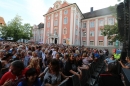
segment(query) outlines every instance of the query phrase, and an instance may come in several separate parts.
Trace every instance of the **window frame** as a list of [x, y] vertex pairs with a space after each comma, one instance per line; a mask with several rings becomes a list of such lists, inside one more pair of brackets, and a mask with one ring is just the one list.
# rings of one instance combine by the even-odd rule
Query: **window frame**
[[[86, 35], [87, 33], [86, 31], [83, 31], [83, 34], [82, 35], [83, 37], [88, 36]], [[85, 34], [86, 33], [86, 34]]]
[[90, 21], [90, 22], [89, 26], [90, 24], [90, 28], [94, 28], [95, 26], [95, 21]]
[[[98, 41], [98, 44], [99, 46], [104, 46], [104, 42], [100, 40]], [[103, 44], [101, 45], [101, 44]], [[102, 42], [102, 43], [101, 42]]]
[[83, 27], [81, 28], [86, 28], [86, 22], [83, 22]]
[[[90, 46], [94, 46], [94, 41], [90, 41]], [[93, 42], [93, 45], [91, 45], [91, 42]]]
[[[64, 27], [63, 32], [64, 35], [67, 34], [67, 29], [65, 28]], [[66, 30], [66, 31], [65, 32], [65, 30]]]
[[[95, 32], [94, 31], [90, 31], [90, 35], [92, 37], [96, 36], [95, 35]], [[93, 34], [92, 36], [91, 34], [92, 32]]]
[[[100, 19], [99, 22], [99, 26], [104, 26], [104, 19]], [[101, 21], [102, 21], [102, 22], [101, 23]]]
[[[66, 17], [65, 16], [63, 21], [65, 21], [62, 23], [67, 24], [68, 22], [68, 18]], [[65, 20], [66, 18], [66, 22]]]
[[64, 10], [64, 15], [67, 15], [68, 14], [68, 10]]

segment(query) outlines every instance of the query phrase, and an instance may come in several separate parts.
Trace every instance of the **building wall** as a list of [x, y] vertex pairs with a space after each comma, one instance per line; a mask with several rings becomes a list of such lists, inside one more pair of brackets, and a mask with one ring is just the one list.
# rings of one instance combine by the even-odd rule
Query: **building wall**
[[[81, 29], [82, 33], [81, 31], [82, 35], [81, 34], [82, 38], [82, 42], [81, 40], [82, 44], [82, 45], [87, 46], [91, 46], [91, 47], [95, 46], [102, 47], [111, 47], [109, 46], [114, 47], [114, 42], [113, 45], [109, 45], [109, 43], [108, 42], [112, 40], [108, 40], [106, 36], [102, 36], [101, 33], [101, 28], [105, 27], [104, 26], [104, 25], [108, 25], [109, 23], [108, 24], [109, 18], [112, 18], [114, 23], [112, 25], [116, 22], [114, 17], [111, 15], [103, 15], [105, 16], [101, 16], [87, 19], [82, 20], [82, 31]], [[94, 22], [94, 27], [91, 27], [90, 23], [93, 22]], [[83, 27], [83, 23], [86, 23], [86, 28]], [[89, 34], [92, 32], [94, 32], [94, 35], [92, 36]], [[91, 41], [93, 41], [94, 44], [92, 46], [90, 42]], [[84, 36], [83, 37], [83, 32], [86, 32], [86, 35]], [[84, 40], [86, 43], [87, 44], [84, 44]], [[102, 20], [102, 25], [101, 23]]]
[[[44, 15], [45, 21], [44, 20], [45, 26], [45, 32], [44, 30], [45, 34], [44, 35], [45, 37], [43, 42], [46, 43], [54, 43], [54, 39], [57, 38], [58, 44], [64, 44], [75, 45], [79, 45], [79, 42], [78, 41], [80, 37], [79, 32], [80, 31], [79, 28], [79, 23], [81, 18], [80, 18], [82, 14], [81, 13], [78, 8], [77, 8], [75, 4], [70, 4], [67, 2], [66, 1], [62, 2], [60, 1], [58, 1], [54, 3], [54, 7], [49, 9], [47, 13], [47, 14]], [[64, 23], [65, 19], [66, 17], [67, 19], [67, 23]], [[59, 5], [59, 8], [56, 9], [55, 7], [57, 6], [55, 5]], [[55, 23], [56, 19], [58, 22], [58, 23], [56, 26]], [[57, 35], [57, 36], [54, 35], [55, 31], [56, 29]], [[78, 20], [77, 25], [76, 23], [76, 19]], [[76, 35], [76, 31], [77, 29], [77, 33]], [[50, 21], [50, 25], [49, 23]]]
[[43, 37], [44, 29], [45, 28], [41, 28], [39, 29], [37, 25], [34, 25], [32, 29], [32, 32], [33, 36], [31, 40], [35, 42], [43, 42], [43, 39], [44, 35]]
[[[57, 1], [54, 3], [54, 7], [50, 7], [50, 8], [46, 14], [44, 16], [45, 29], [44, 30], [44, 43], [54, 43], [54, 39], [53, 41], [52, 38], [57, 38], [58, 44], [64, 44], [64, 41], [65, 39], [66, 41], [65, 45], [66, 44], [73, 45], [81, 45], [93, 47], [97, 46], [98, 47], [114, 47], [114, 43], [108, 43], [112, 40], [108, 40], [107, 37], [108, 36], [102, 36], [101, 33], [101, 28], [105, 27], [103, 26], [109, 24], [109, 18], [112, 18], [114, 23], [117, 22], [112, 15], [108, 15], [100, 16], [86, 19], [82, 19], [84, 18], [80, 10], [76, 4], [69, 4], [69, 3], [65, 1], [62, 3], [61, 1]], [[55, 28], [57, 32], [57, 36], [56, 37], [53, 35]], [[58, 22], [57, 26], [54, 26], [54, 21], [57, 20]], [[67, 18], [67, 24], [64, 24], [64, 18]], [[83, 23], [86, 23], [86, 27], [84, 27]], [[64, 29], [66, 29], [66, 33], [64, 33]], [[56, 8], [57, 4], [59, 7], [60, 8]], [[67, 14], [64, 14], [65, 11], [67, 11]], [[50, 26], [48, 28], [48, 21]], [[92, 21], [95, 24], [93, 25], [92, 26]], [[91, 35], [89, 34], [92, 33]]]

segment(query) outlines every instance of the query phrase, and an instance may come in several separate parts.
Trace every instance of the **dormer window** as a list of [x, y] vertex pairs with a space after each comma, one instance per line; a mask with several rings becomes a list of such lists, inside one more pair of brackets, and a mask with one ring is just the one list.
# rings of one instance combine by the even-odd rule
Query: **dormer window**
[[56, 10], [59, 6], [60, 5], [56, 5]]

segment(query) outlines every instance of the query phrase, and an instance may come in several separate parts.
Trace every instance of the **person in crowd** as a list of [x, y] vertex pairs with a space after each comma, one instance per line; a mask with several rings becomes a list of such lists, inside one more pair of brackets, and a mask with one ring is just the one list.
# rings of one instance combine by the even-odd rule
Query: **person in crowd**
[[22, 62], [21, 58], [21, 54], [16, 54], [14, 55], [12, 60], [14, 61], [17, 60], [21, 60]]
[[89, 58], [89, 54], [83, 53], [82, 58], [83, 65], [88, 67], [88, 66], [93, 59], [90, 57]]
[[32, 58], [29, 64], [25, 69], [25, 73], [29, 68], [35, 68], [37, 71], [38, 76], [39, 75], [41, 71], [40, 72], [40, 67], [38, 58]]
[[105, 64], [107, 65], [111, 63], [116, 62], [115, 57], [114, 59], [114, 55], [111, 55], [111, 57], [104, 60]]
[[63, 62], [59, 59], [60, 57], [59, 53], [56, 53], [56, 57], [55, 60], [56, 58], [59, 62], [59, 65], [61, 71], [63, 67]]
[[12, 57], [13, 55], [10, 53], [7, 54], [3, 57], [1, 62], [2, 64], [2, 70], [1, 68], [2, 74], [3, 74], [8, 71], [10, 66]]
[[17, 86], [41, 86], [41, 83], [39, 79], [38, 80], [37, 70], [34, 68], [30, 68], [30, 70], [29, 68], [25, 74], [25, 79], [23, 81], [19, 82]]
[[[83, 69], [87, 69], [90, 68], [86, 65], [81, 64], [84, 63], [82, 61], [82, 57], [80, 55], [76, 55], [78, 56], [75, 56], [76, 60], [76, 65], [78, 68], [82, 70]], [[85, 52], [85, 54], [86, 54], [86, 53]]]
[[[80, 80], [82, 76], [82, 74], [81, 70], [77, 67], [75, 62], [75, 58], [73, 54], [72, 53], [70, 57], [69, 57], [67, 62], [66, 63], [64, 70], [63, 70], [65, 75], [68, 76], [72, 76], [73, 74], [78, 76]], [[80, 73], [77, 73], [78, 72]]]
[[2, 77], [0, 81], [0, 86], [17, 86], [20, 81], [23, 80], [24, 76], [23, 72], [22, 72], [24, 69], [24, 65], [22, 61], [16, 60], [17, 61], [13, 61], [11, 64], [10, 71], [6, 72]]
[[1, 49], [0, 52], [0, 62], [1, 60], [4, 56], [4, 50]]
[[[30, 59], [32, 56], [32, 52], [30, 51], [26, 52], [25, 52], [24, 65], [26, 67], [29, 65]], [[26, 53], [27, 53], [27, 54], [26, 55]]]
[[4, 54], [5, 56], [7, 53], [11, 53], [10, 50], [10, 45], [5, 45]]
[[125, 68], [130, 69], [130, 57], [126, 57], [126, 59], [127, 63], [125, 64], [122, 63], [122, 61], [119, 61], [120, 65], [121, 63], [122, 68]]
[[44, 77], [43, 81], [45, 86], [57, 86], [61, 81], [61, 76], [60, 72], [59, 61], [55, 59], [52, 59], [49, 65], [48, 70], [46, 69], [44, 70], [47, 70], [44, 76]]
[[53, 59], [56, 58], [56, 54], [58, 51], [56, 47], [53, 49], [52, 48], [52, 53]]
[[122, 82], [120, 74], [119, 76], [117, 70], [117, 65], [114, 63], [110, 63], [109, 65], [108, 63], [107, 70], [107, 71], [101, 74], [100, 73], [99, 84], [98, 86], [124, 86], [123, 82]]

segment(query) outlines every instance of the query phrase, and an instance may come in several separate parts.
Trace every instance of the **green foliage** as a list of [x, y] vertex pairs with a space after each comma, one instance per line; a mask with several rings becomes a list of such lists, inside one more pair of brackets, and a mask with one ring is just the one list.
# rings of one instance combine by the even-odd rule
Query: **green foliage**
[[109, 39], [113, 41], [114, 43], [116, 40], [123, 41], [122, 35], [121, 37], [118, 30], [118, 26], [116, 22], [114, 25], [105, 25], [102, 29], [101, 27], [101, 32], [103, 33], [100, 33], [104, 36], [107, 36], [107, 39]]
[[22, 20], [20, 16], [16, 15], [14, 19], [13, 19], [5, 25], [3, 26], [1, 26], [0, 30], [2, 34], [2, 37], [6, 39], [8, 38], [6, 37], [12, 37], [13, 39], [13, 41], [18, 41], [20, 39], [30, 39], [30, 38], [32, 35], [31, 29], [31, 25], [27, 23], [27, 24], [22, 25]]
[[[113, 24], [115, 25], [104, 25], [103, 29], [102, 27], [101, 29], [101, 33], [103, 36], [107, 36], [108, 39], [112, 40], [112, 42], [116, 42], [114, 41], [118, 40], [122, 42], [123, 41], [123, 37], [121, 36], [120, 36], [118, 27], [118, 23]], [[115, 18], [116, 20], [117, 18], [117, 12], [116, 11], [117, 5], [113, 6], [110, 6], [109, 8], [112, 13], [112, 14]]]

